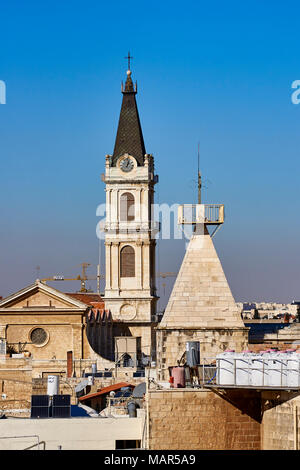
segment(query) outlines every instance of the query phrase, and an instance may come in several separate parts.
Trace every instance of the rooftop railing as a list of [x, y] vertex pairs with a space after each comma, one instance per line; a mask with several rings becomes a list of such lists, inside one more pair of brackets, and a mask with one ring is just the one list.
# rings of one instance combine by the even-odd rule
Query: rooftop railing
[[224, 223], [224, 204], [183, 204], [178, 207], [178, 224], [205, 224], [218, 225]]

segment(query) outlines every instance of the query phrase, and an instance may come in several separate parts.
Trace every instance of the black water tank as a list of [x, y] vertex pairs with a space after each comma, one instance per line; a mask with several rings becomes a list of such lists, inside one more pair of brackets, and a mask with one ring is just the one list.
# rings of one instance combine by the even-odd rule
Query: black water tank
[[136, 403], [134, 401], [130, 401], [127, 406], [130, 419], [131, 418], [136, 417], [137, 415], [136, 407]]
[[199, 365], [200, 363], [200, 342], [198, 341], [188, 341], [190, 342], [186, 342], [186, 362], [189, 367], [193, 367]]

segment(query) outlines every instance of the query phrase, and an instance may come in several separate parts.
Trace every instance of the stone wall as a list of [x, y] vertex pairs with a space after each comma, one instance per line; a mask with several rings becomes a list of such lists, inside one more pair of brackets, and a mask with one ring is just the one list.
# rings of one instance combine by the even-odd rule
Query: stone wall
[[260, 394], [254, 391], [232, 391], [226, 393], [226, 397], [222, 397], [212, 391], [191, 389], [175, 389], [163, 391], [149, 391], [149, 446], [151, 450], [208, 450], [212, 449], [219, 450], [259, 450], [261, 446], [261, 431]]
[[1, 390], [0, 399], [0, 411], [4, 413], [9, 410], [9, 416], [28, 416], [28, 410], [30, 410], [32, 389], [32, 371], [26, 367], [25, 361], [21, 364], [20, 362], [12, 360], [11, 369], [3, 368], [0, 371], [0, 386]]
[[300, 450], [300, 439], [299, 437], [300, 421], [299, 417], [300, 413], [300, 394], [293, 392], [272, 392], [268, 391], [262, 393], [262, 404], [263, 418], [262, 422], [263, 426], [262, 439], [262, 446], [264, 450]]

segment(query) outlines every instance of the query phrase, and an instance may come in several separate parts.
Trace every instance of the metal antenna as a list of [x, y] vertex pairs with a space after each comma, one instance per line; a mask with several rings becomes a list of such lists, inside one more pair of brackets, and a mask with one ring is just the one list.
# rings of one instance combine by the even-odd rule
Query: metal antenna
[[200, 143], [198, 143], [198, 204], [201, 204], [201, 192], [202, 182], [200, 170]]
[[40, 266], [36, 266], [37, 279], [39, 279]]
[[99, 256], [97, 270], [97, 293], [100, 294], [100, 286], [101, 268], [101, 239], [99, 239]]

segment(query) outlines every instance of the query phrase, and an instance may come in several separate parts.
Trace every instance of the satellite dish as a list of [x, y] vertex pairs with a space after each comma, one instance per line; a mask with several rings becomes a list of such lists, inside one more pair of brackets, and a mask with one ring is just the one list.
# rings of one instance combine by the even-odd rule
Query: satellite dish
[[139, 398], [143, 398], [143, 397], [146, 392], [146, 383], [144, 382], [136, 386], [133, 391], [132, 397]]

